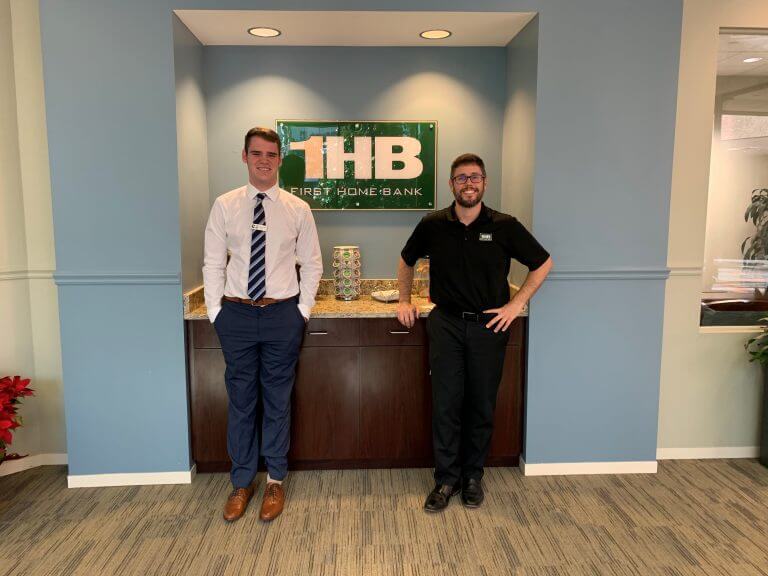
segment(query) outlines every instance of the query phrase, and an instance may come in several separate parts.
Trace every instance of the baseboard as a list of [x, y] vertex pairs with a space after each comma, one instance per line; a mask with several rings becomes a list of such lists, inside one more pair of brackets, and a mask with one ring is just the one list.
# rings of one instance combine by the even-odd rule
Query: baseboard
[[714, 447], [692, 448], [661, 448], [657, 449], [657, 459], [661, 460], [678, 459], [723, 459], [746, 458], [755, 458], [759, 457], [760, 451], [760, 447], [756, 446], [748, 446], [746, 447]]
[[616, 474], [634, 474], [657, 473], [658, 463], [654, 461], [603, 462], [546, 463], [527, 463], [521, 456], [520, 461], [520, 468], [523, 476], [575, 475]]
[[160, 472], [150, 473], [126, 473], [79, 475], [67, 475], [68, 488], [112, 487], [144, 485], [157, 485], [190, 484], [196, 475], [196, 468], [194, 464], [189, 471]]
[[67, 465], [67, 453], [51, 453], [49, 454], [39, 454], [30, 456], [16, 460], [9, 460], [0, 464], [0, 477], [12, 474], [40, 466], [49, 465]]

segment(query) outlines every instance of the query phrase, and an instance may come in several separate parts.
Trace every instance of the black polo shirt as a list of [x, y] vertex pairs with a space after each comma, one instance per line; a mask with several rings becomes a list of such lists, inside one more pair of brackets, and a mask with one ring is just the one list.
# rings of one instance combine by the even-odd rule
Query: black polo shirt
[[516, 218], [489, 208], [483, 204], [479, 217], [468, 226], [458, 221], [453, 204], [447, 208], [429, 214], [420, 221], [400, 254], [407, 265], [414, 266], [418, 258], [428, 256], [430, 260], [430, 298], [437, 306], [456, 311], [478, 312], [502, 306], [510, 300], [508, 280], [511, 258], [516, 259], [531, 270], [537, 269], [549, 258], [549, 254]]

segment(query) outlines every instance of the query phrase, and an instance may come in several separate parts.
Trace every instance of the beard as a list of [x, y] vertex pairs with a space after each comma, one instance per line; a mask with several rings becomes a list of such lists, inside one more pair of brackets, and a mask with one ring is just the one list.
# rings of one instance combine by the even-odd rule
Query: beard
[[[465, 208], [472, 208], [482, 201], [484, 190], [472, 187], [468, 187], [460, 191], [454, 190], [454, 196], [457, 204]], [[465, 198], [463, 194], [469, 191], [475, 191], [476, 193], [473, 198]]]

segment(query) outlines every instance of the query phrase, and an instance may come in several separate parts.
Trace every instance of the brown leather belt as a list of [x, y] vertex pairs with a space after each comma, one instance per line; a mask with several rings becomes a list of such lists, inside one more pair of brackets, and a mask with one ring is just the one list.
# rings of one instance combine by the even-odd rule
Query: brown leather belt
[[242, 298], [227, 296], [223, 296], [224, 301], [225, 300], [253, 306], [259, 306], [261, 307], [282, 302], [296, 298], [296, 295], [286, 298], [281, 299], [269, 298], [263, 298], [258, 300], [254, 300]]

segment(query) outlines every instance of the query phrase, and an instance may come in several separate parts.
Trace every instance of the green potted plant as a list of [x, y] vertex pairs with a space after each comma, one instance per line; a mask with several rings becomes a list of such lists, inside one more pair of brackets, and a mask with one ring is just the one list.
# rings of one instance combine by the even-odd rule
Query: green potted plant
[[[745, 221], [752, 222], [755, 227], [755, 232], [744, 240], [741, 246], [741, 251], [745, 260], [768, 260], [768, 188], [753, 189], [750, 203], [745, 213]], [[762, 365], [764, 385], [763, 418], [762, 427], [760, 462], [768, 467], [768, 317], [761, 320], [763, 327], [761, 333], [747, 341], [744, 345], [750, 356], [750, 362], [757, 361]], [[765, 298], [767, 290], [760, 291], [756, 289], [756, 298]]]
[[750, 362], [756, 361], [761, 364], [764, 384], [763, 414], [761, 440], [760, 462], [768, 468], [768, 318], [762, 318], [762, 329], [759, 335], [751, 338], [745, 343], [745, 347], [750, 356]]
[[[768, 259], [768, 188], [753, 189], [750, 201], [744, 216], [745, 222], [751, 222], [755, 227], [755, 232], [743, 240], [741, 250], [744, 260], [764, 260]], [[768, 287], [764, 287], [762, 291], [755, 287], [754, 293], [755, 299], [768, 299]]]
[[745, 260], [763, 260], [768, 259], [768, 188], [753, 189], [750, 203], [745, 213], [745, 221], [753, 223], [756, 229], [754, 234], [746, 238], [741, 245], [741, 251]]

